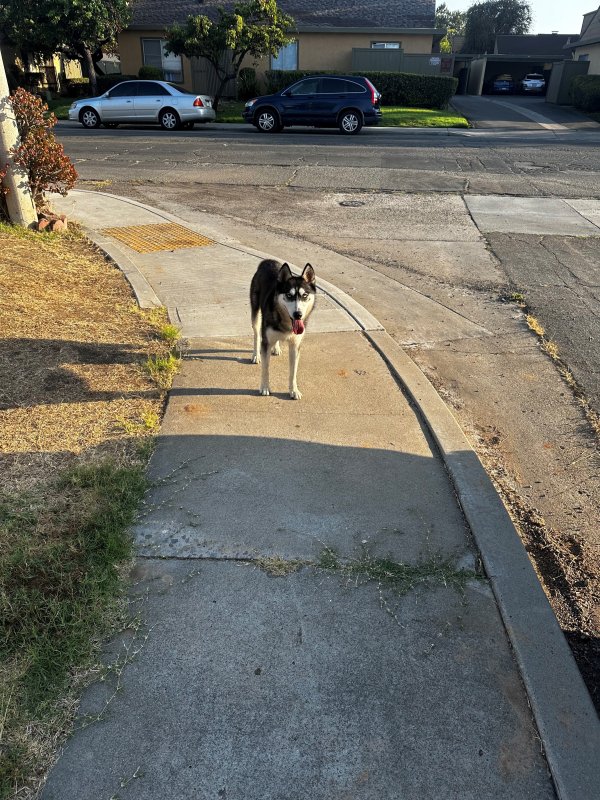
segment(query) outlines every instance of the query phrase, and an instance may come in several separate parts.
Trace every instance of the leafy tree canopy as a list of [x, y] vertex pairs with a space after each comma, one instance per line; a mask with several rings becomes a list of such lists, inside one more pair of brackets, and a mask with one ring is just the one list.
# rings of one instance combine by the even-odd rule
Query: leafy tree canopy
[[220, 82], [214, 100], [216, 108], [227, 82], [236, 78], [244, 58], [249, 55], [257, 59], [264, 56], [277, 55], [280, 49], [293, 40], [294, 19], [279, 9], [275, 0], [248, 0], [236, 4], [232, 12], [219, 8], [216, 23], [204, 15], [190, 16], [184, 25], [174, 24], [167, 32], [165, 49], [175, 54], [190, 57], [204, 57], [213, 65]]
[[467, 10], [466, 17], [464, 52], [479, 53], [493, 52], [496, 36], [500, 34], [524, 34], [528, 32], [531, 25], [532, 17], [530, 5], [523, 0], [489, 0], [486, 2], [476, 3]]
[[88, 73], [92, 90], [96, 90], [94, 62], [100, 60], [104, 52], [114, 50], [118, 32], [128, 25], [130, 14], [127, 0], [0, 0], [0, 26], [9, 40], [26, 52], [33, 54], [48, 55], [55, 52], [62, 52], [68, 57], [82, 60]]
[[442, 3], [436, 10], [435, 21], [436, 28], [444, 28], [448, 31], [441, 41], [440, 46], [441, 52], [454, 52], [453, 41], [455, 37], [464, 35], [466, 20], [466, 12], [456, 11], [450, 11], [446, 3]]

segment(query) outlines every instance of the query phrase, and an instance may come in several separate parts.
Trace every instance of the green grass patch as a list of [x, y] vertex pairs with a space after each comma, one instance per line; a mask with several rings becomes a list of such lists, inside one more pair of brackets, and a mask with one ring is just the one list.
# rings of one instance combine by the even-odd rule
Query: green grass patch
[[57, 711], [56, 706], [72, 680], [74, 671], [87, 667], [98, 642], [114, 625], [120, 614], [123, 585], [118, 566], [131, 557], [132, 545], [128, 531], [146, 489], [145, 464], [124, 467], [109, 460], [64, 471], [50, 484], [34, 492], [0, 496], [0, 728], [0, 798], [10, 797], [15, 786], [26, 780], [35, 768], [38, 754], [32, 751], [26, 728], [33, 721], [43, 726], [66, 712]]
[[[418, 108], [407, 108], [396, 106], [382, 107], [383, 117], [379, 126], [422, 127], [469, 127], [468, 121], [462, 116], [449, 109], [441, 110]], [[217, 115], [217, 122], [238, 123], [243, 122], [242, 112], [244, 107], [244, 102], [238, 101], [222, 100], [219, 104]]]
[[173, 377], [179, 368], [180, 358], [172, 352], [167, 355], [155, 355], [148, 358], [144, 364], [145, 370], [160, 387], [164, 389], [169, 389], [172, 383]]
[[245, 101], [229, 100], [220, 100], [217, 112], [217, 122], [236, 123], [240, 123], [244, 122], [242, 115], [243, 110], [245, 105]]
[[159, 335], [162, 340], [173, 346], [181, 337], [181, 333], [180, 329], [176, 326], [170, 323], [166, 323], [159, 328]]
[[59, 120], [68, 120], [68, 112], [74, 98], [57, 97], [49, 101], [43, 100], [47, 103], [49, 110], [55, 114]]
[[394, 106], [384, 107], [382, 109], [383, 117], [379, 126], [388, 127], [394, 127], [445, 128], [450, 127], [469, 128], [468, 120], [450, 109], [443, 110], [418, 108], [409, 108]]

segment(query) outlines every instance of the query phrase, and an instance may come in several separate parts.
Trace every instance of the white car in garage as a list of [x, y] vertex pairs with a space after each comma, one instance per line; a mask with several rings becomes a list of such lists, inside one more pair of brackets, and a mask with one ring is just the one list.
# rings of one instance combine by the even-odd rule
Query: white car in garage
[[545, 91], [546, 83], [543, 75], [535, 73], [528, 74], [521, 80], [520, 84], [521, 92], [529, 94], [540, 94]]

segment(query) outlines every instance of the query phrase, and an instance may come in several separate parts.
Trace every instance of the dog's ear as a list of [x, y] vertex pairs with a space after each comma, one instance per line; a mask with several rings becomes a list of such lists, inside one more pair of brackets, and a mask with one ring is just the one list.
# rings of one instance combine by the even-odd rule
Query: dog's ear
[[314, 284], [316, 279], [314, 270], [311, 264], [307, 262], [301, 276], [303, 280], [310, 284]]
[[286, 262], [282, 264], [277, 279], [279, 283], [284, 283], [292, 278], [292, 273], [289, 264]]

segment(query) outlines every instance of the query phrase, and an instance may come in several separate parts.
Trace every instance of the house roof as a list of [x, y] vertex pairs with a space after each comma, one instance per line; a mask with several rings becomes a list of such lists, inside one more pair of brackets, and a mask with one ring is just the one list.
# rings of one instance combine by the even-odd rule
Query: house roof
[[563, 58], [565, 45], [577, 35], [575, 34], [539, 34], [531, 35], [507, 34], [505, 35], [497, 35], [496, 39], [495, 54], [514, 55], [548, 56], [550, 55]]
[[572, 48], [595, 44], [600, 42], [600, 7], [595, 11], [584, 15], [582, 27], [579, 37], [573, 37], [568, 46]]
[[[435, 0], [278, 0], [278, 7], [295, 18], [299, 29], [366, 28], [404, 29], [408, 28], [435, 29]], [[162, 28], [184, 20], [190, 15], [204, 15], [216, 19], [218, 7], [232, 8], [234, 3], [227, 0], [156, 0], [134, 0], [132, 7], [132, 20], [130, 28]]]

